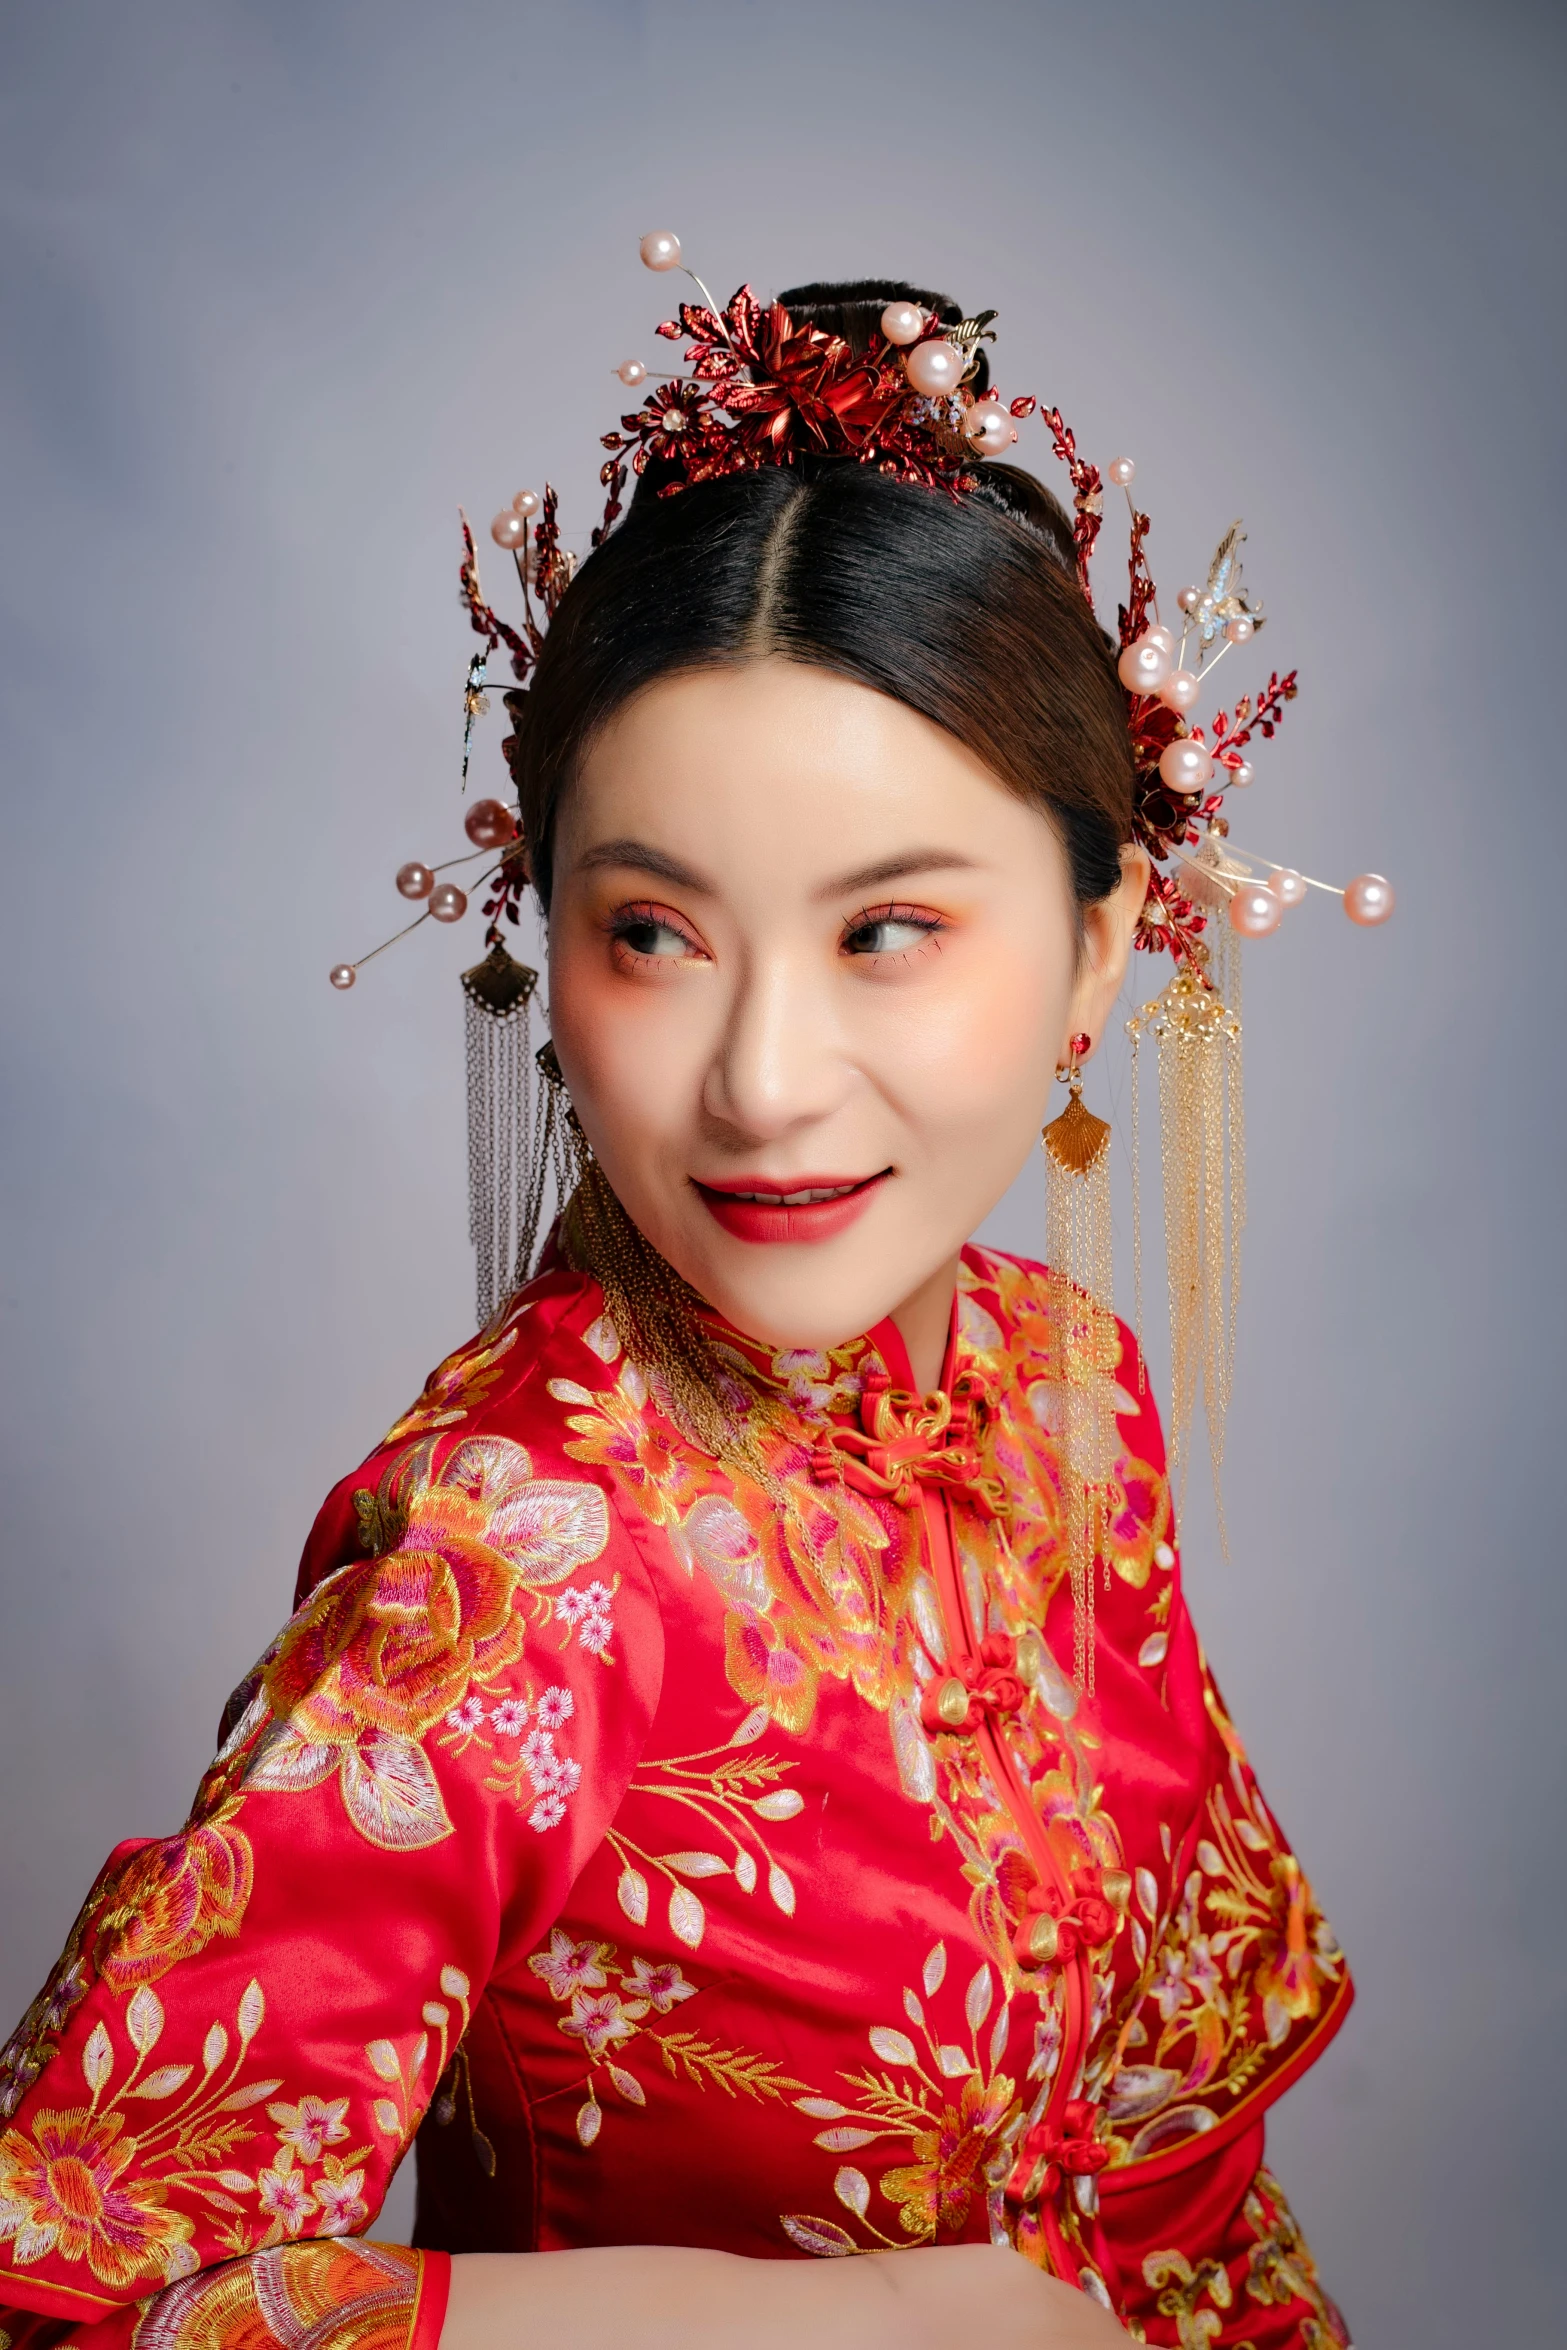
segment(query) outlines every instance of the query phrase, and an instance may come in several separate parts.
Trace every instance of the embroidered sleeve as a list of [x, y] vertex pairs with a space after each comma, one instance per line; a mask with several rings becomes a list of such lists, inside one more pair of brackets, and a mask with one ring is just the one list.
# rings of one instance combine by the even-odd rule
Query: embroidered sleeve
[[209, 2268], [139, 2303], [131, 2303], [87, 2325], [31, 2313], [8, 2312], [0, 2336], [10, 2350], [158, 2350], [299, 2350], [400, 2350], [436, 2350], [446, 2306], [449, 2256], [392, 2245], [323, 2241], [289, 2244]]
[[1105, 2197], [1104, 2222], [1119, 2265], [1123, 2314], [1135, 2339], [1180, 2350], [1347, 2350], [1349, 2335], [1342, 2315], [1322, 2288], [1313, 2257], [1276, 2178], [1262, 2165], [1263, 2129], [1258, 2123], [1245, 2136], [1165, 2182]]
[[446, 1430], [406, 1445], [355, 1499], [367, 1554], [338, 1567], [310, 1594], [230, 1707], [231, 1726], [180, 1835], [119, 1847], [94, 1888], [48, 1985], [0, 2058], [0, 2332], [22, 2350], [25, 2312], [58, 2322], [85, 2348], [98, 2321], [144, 2350], [310, 2342], [414, 2350], [423, 2273], [397, 2248], [336, 2245], [369, 2225], [496, 1964], [546, 1934], [636, 1765], [657, 1696], [662, 1660], [658, 1613], [644, 1572], [592, 1481], [539, 1474], [519, 1442]]

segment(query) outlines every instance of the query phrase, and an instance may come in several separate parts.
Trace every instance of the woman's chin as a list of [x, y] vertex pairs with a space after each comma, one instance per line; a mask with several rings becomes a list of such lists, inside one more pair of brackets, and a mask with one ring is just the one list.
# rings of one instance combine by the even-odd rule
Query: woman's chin
[[720, 1234], [700, 1248], [684, 1251], [676, 1267], [731, 1327], [777, 1351], [824, 1352], [858, 1338], [889, 1316], [910, 1292], [909, 1254], [893, 1235], [876, 1234], [868, 1217], [852, 1232], [819, 1243], [755, 1245]]

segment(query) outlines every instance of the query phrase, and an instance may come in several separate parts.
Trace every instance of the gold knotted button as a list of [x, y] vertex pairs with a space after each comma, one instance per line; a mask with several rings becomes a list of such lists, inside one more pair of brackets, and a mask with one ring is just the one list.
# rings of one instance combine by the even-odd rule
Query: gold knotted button
[[961, 1728], [967, 1720], [970, 1702], [969, 1693], [963, 1682], [955, 1677], [949, 1677], [942, 1685], [938, 1694], [936, 1709], [940, 1719], [950, 1728]]
[[1104, 1896], [1115, 1909], [1123, 1912], [1128, 1908], [1132, 1890], [1132, 1880], [1129, 1872], [1119, 1869], [1104, 1869], [1101, 1873], [1101, 1884]]
[[1015, 1649], [1015, 1664], [1018, 1677], [1030, 1687], [1037, 1681], [1044, 1669], [1045, 1659], [1044, 1644], [1036, 1631], [1026, 1631], [1017, 1638]]
[[1057, 1919], [1047, 1911], [1039, 1911], [1030, 1923], [1027, 1939], [1027, 1954], [1030, 1962], [1037, 1965], [1050, 1962], [1057, 1956], [1059, 1932]]

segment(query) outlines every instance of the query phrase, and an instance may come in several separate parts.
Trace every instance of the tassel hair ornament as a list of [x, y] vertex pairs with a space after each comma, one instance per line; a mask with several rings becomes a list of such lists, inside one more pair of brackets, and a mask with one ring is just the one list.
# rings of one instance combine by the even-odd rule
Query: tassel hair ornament
[[1074, 1601], [1074, 1674], [1078, 1687], [1093, 1691], [1095, 1567], [1103, 1545], [1117, 1445], [1115, 1384], [1121, 1346], [1114, 1314], [1110, 1162], [1111, 1127], [1083, 1105], [1080, 1062], [1091, 1046], [1089, 1036], [1072, 1037], [1068, 1061], [1057, 1075], [1069, 1088], [1068, 1106], [1044, 1129], [1041, 1139], [1047, 1167], [1047, 1265], [1060, 1368], [1062, 1501]]
[[1162, 1184], [1171, 1345], [1170, 1468], [1177, 1509], [1182, 1506], [1196, 1403], [1203, 1401], [1221, 1546], [1228, 1557], [1222, 1488], [1226, 1422], [1232, 1391], [1241, 1240], [1245, 1219], [1245, 1172], [1238, 947], [1225, 940], [1218, 984], [1183, 964], [1158, 997], [1144, 1004], [1126, 1024], [1132, 1047], [1134, 1250], [1137, 1266], [1137, 1321], [1142, 1325], [1140, 1117], [1141, 1045], [1150, 1036], [1157, 1048]]
[[538, 973], [515, 960], [497, 940], [483, 961], [462, 974], [466, 1027], [469, 1193], [469, 1234], [475, 1250], [476, 1305], [481, 1329], [506, 1307], [532, 1274], [547, 1201], [559, 1215], [576, 1189], [588, 1160], [587, 1145], [570, 1106], [552, 1041], [532, 1051], [531, 1015]]

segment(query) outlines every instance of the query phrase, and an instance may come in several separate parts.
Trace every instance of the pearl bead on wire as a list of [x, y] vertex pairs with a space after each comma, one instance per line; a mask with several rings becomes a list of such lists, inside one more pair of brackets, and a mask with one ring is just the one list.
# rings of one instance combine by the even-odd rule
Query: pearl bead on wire
[[542, 501], [538, 493], [530, 489], [523, 489], [517, 493], [512, 503], [514, 512], [525, 519], [530, 519], [540, 511]]
[[679, 266], [682, 258], [680, 239], [671, 232], [649, 232], [640, 239], [639, 252], [643, 265], [655, 272], [664, 272]]
[[1119, 457], [1111, 461], [1107, 469], [1108, 478], [1118, 486], [1127, 487], [1135, 477], [1136, 465], [1132, 459], [1125, 457]]
[[634, 388], [640, 385], [646, 378], [648, 371], [645, 363], [635, 359], [629, 359], [622, 362], [615, 371], [620, 381], [628, 387]]
[[933, 340], [918, 345], [911, 350], [906, 366], [907, 378], [917, 391], [928, 398], [938, 398], [956, 392], [967, 363], [958, 348], [947, 340]]
[[1176, 640], [1172, 632], [1161, 624], [1154, 624], [1145, 629], [1143, 641], [1159, 644], [1173, 660], [1176, 650]]
[[1260, 938], [1271, 934], [1280, 924], [1285, 909], [1281, 900], [1269, 889], [1260, 885], [1251, 885], [1237, 890], [1230, 900], [1229, 919], [1231, 927], [1240, 935], [1247, 938]]
[[1150, 635], [1145, 635], [1123, 649], [1116, 669], [1121, 683], [1129, 691], [1146, 695], [1154, 695], [1170, 671], [1171, 657], [1168, 651]]
[[468, 838], [478, 847], [488, 849], [507, 843], [516, 837], [517, 827], [514, 817], [501, 801], [491, 798], [486, 798], [475, 802], [468, 810], [464, 819], [464, 828]]
[[1227, 641], [1233, 644], [1240, 644], [1248, 641], [1254, 632], [1255, 624], [1249, 616], [1242, 614], [1234, 617], [1225, 625], [1224, 634]]
[[1179, 591], [1176, 598], [1178, 608], [1184, 613], [1190, 614], [1196, 611], [1202, 599], [1202, 590], [1195, 585], [1188, 584]]
[[1354, 878], [1347, 886], [1344, 895], [1345, 911], [1351, 921], [1360, 926], [1375, 926], [1386, 920], [1394, 910], [1395, 896], [1392, 887], [1384, 877], [1369, 873]]
[[395, 878], [398, 892], [407, 899], [415, 901], [429, 897], [435, 885], [434, 872], [421, 861], [409, 861], [399, 869]]
[[1169, 708], [1183, 714], [1190, 710], [1197, 703], [1201, 690], [1199, 678], [1192, 672], [1180, 668], [1167, 676], [1158, 688], [1159, 699]]
[[1226, 764], [1226, 775], [1229, 786], [1233, 788], [1247, 788], [1254, 782], [1255, 769], [1252, 763], [1243, 759], [1232, 765]]
[[435, 920], [446, 923], [459, 921], [467, 910], [467, 896], [457, 885], [447, 882], [437, 883], [430, 894], [428, 911]]
[[496, 546], [513, 551], [526, 540], [528, 524], [524, 516], [514, 508], [508, 508], [497, 514], [490, 524], [490, 535]]
[[917, 305], [907, 301], [898, 301], [890, 304], [883, 310], [880, 320], [881, 333], [891, 345], [905, 347], [917, 341], [924, 328], [924, 314]]
[[999, 400], [988, 399], [976, 403], [969, 409], [963, 427], [965, 438], [978, 455], [989, 457], [1000, 456], [1017, 438], [1017, 430], [1009, 413]]
[[356, 977], [355, 967], [350, 964], [340, 964], [331, 968], [329, 975], [330, 982], [333, 987], [340, 990], [350, 989], [355, 983]]
[[1161, 779], [1173, 791], [1186, 795], [1203, 791], [1213, 776], [1213, 759], [1205, 746], [1189, 738], [1179, 738], [1166, 746], [1160, 757], [1159, 768]]
[[1293, 908], [1304, 902], [1307, 891], [1307, 884], [1304, 878], [1295, 868], [1279, 868], [1272, 872], [1266, 885], [1286, 908]]

